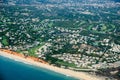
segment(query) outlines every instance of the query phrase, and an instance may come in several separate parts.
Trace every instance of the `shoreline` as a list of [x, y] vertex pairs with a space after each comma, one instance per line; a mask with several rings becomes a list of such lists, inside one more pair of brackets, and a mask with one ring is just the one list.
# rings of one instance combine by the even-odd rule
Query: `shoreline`
[[53, 71], [58, 73], [63, 74], [67, 76], [68, 76], [81, 80], [105, 80], [105, 77], [92, 75], [84, 72], [78, 72], [67, 69], [60, 68], [58, 67], [43, 63], [36, 61], [30, 58], [25, 58], [21, 56], [19, 56], [6, 52], [0, 50], [0, 55], [5, 57], [8, 58], [12, 59], [13, 60], [28, 64], [43, 68]]

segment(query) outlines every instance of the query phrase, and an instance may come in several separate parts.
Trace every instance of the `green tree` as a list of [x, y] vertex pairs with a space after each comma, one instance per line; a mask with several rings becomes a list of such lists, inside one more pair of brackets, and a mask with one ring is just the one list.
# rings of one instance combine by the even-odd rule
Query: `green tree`
[[9, 46], [9, 43], [7, 37], [4, 36], [2, 39], [2, 44], [5, 46]]

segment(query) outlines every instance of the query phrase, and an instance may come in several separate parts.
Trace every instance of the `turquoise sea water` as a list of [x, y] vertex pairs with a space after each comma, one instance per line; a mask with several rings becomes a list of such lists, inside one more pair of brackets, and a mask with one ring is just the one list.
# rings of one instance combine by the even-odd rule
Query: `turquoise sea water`
[[41, 68], [34, 66], [26, 64], [12, 60], [4, 57], [0, 56], [0, 80], [77, 80], [77, 79], [63, 75], [49, 70], [42, 68]]

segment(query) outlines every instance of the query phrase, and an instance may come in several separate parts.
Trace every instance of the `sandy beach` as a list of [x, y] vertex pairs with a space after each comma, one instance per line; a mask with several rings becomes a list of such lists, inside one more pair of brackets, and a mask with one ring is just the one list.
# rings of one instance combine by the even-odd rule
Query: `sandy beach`
[[38, 62], [33, 60], [29, 58], [26, 58], [22, 57], [7, 53], [8, 52], [0, 51], [0, 55], [14, 60], [28, 64], [29, 64], [40, 67], [48, 69], [58, 73], [65, 74], [63, 75], [69, 76], [80, 79], [81, 80], [105, 80], [105, 77], [103, 77], [97, 76], [82, 72], [78, 72], [70, 70], [57, 67], [51, 65]]

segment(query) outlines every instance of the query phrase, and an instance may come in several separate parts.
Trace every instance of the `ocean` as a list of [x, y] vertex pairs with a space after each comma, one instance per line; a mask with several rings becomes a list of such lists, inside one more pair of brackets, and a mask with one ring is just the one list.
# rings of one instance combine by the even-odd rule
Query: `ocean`
[[27, 64], [20, 62], [10, 59], [6, 58], [2, 56], [0, 56], [0, 80], [77, 80], [79, 79], [72, 78], [72, 77], [61, 74], [51, 71], [47, 69], [42, 68]]

